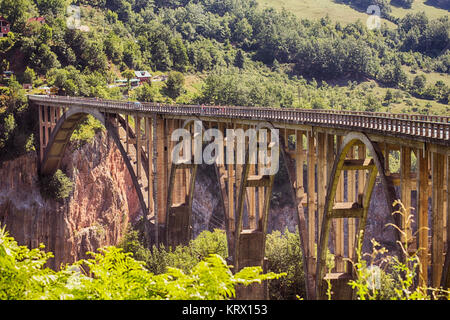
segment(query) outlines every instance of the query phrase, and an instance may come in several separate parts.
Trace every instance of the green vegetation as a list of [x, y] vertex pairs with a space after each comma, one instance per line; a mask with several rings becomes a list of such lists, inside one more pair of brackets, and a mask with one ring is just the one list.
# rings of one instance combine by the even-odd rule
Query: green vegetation
[[[119, 246], [126, 252], [132, 253], [134, 258], [143, 262], [148, 270], [156, 274], [161, 274], [166, 272], [171, 267], [178, 268], [184, 272], [188, 272], [198, 263], [208, 256], [214, 254], [218, 255], [224, 259], [228, 258], [228, 253], [226, 235], [224, 231], [217, 229], [213, 232], [207, 231], [203, 231], [197, 238], [193, 240], [186, 246], [178, 246], [169, 250], [162, 245], [159, 249], [155, 246], [150, 250], [143, 245], [144, 242], [143, 237], [137, 230], [129, 229]], [[269, 295], [270, 299], [278, 300], [295, 299], [299, 296], [304, 298], [306, 295], [303, 265], [303, 259], [298, 231], [291, 233], [286, 229], [283, 233], [276, 231], [267, 235], [266, 250], [265, 256], [268, 260], [268, 273], [284, 274], [284, 276], [269, 281]], [[328, 267], [332, 268], [334, 264], [334, 257], [329, 253], [327, 260]]]
[[129, 229], [123, 240], [119, 245], [126, 252], [131, 252], [136, 259], [144, 262], [147, 269], [156, 274], [165, 273], [169, 267], [174, 267], [187, 272], [193, 268], [198, 263], [210, 255], [215, 254], [221, 256], [224, 260], [228, 254], [227, 249], [226, 236], [224, 231], [220, 230], [216, 230], [213, 232], [203, 231], [195, 240], [191, 240], [188, 246], [178, 246], [172, 250], [168, 250], [163, 245], [158, 248], [155, 246], [150, 250], [143, 245], [143, 237], [139, 235], [139, 231]]
[[361, 252], [362, 242], [358, 243], [357, 254], [357, 261], [353, 263], [356, 275], [356, 279], [349, 282], [352, 288], [356, 290], [356, 295], [359, 300], [432, 300], [443, 299], [450, 300], [450, 292], [441, 288], [431, 288], [419, 283], [420, 273], [423, 268], [419, 256], [419, 249], [411, 254], [407, 244], [412, 240], [408, 238], [408, 232], [404, 232], [413, 224], [412, 216], [400, 201], [395, 201], [394, 205], [400, 205], [400, 209], [392, 214], [398, 214], [403, 216], [407, 216], [405, 230], [401, 230], [397, 226], [390, 224], [393, 227], [397, 229], [405, 240], [404, 243], [399, 243], [402, 249], [402, 253], [403, 257], [391, 256], [387, 255], [387, 249], [383, 248], [374, 240], [372, 240], [373, 250], [371, 254], [367, 254], [368, 259], [364, 259]]
[[[368, 17], [366, 13], [367, 5], [366, 8], [349, 5], [352, 1], [328, 0], [304, 0], [300, 1], [294, 0], [258, 0], [258, 3], [264, 7], [272, 7], [280, 10], [284, 8], [292, 12], [298, 17], [302, 19], [319, 19], [327, 15], [333, 21], [343, 24], [354, 23], [358, 20], [365, 22]], [[391, 0], [383, 3], [387, 5], [391, 18], [395, 21], [396, 18], [403, 18], [406, 14], [411, 13], [425, 12], [427, 16], [434, 19], [447, 15], [448, 7], [438, 5], [436, 0]], [[395, 28], [395, 23], [382, 17], [381, 22], [391, 28]], [[411, 2], [411, 7], [408, 6]]]
[[[11, 32], [0, 40], [0, 70], [15, 70], [15, 77], [4, 79], [0, 92], [0, 144], [1, 158], [12, 158], [34, 149], [35, 126], [36, 118], [26, 106], [25, 92], [20, 84], [33, 84], [30, 93], [42, 93], [38, 86], [55, 86], [62, 95], [192, 104], [209, 104], [354, 110], [448, 114], [450, 57], [448, 48], [450, 23], [445, 11], [429, 1], [416, 0], [408, 10], [410, 1], [377, 0], [389, 22], [377, 30], [368, 30], [365, 24], [368, 15], [362, 12], [368, 1], [353, 0], [287, 1], [267, 1], [263, 3], [241, 0], [221, 2], [180, 0], [162, 1], [74, 1], [81, 9], [81, 24], [89, 28], [72, 28], [67, 25], [66, 9], [70, 2], [61, 0], [44, 1], [38, 0], [0, 0], [0, 12], [11, 24]], [[134, 88], [129, 81], [134, 77], [133, 70], [148, 70], [153, 76], [168, 75], [167, 81], [153, 81]], [[72, 141], [90, 141], [100, 125], [89, 118], [73, 137]], [[129, 86], [117, 87], [115, 80], [125, 78]], [[27, 20], [39, 16], [46, 18], [44, 23]], [[345, 23], [334, 15], [341, 15], [351, 23]]]
[[[449, 83], [428, 80], [428, 73], [441, 73], [447, 77], [449, 67], [448, 38], [449, 21], [447, 16], [429, 18], [415, 9], [416, 2], [411, 6], [411, 13], [393, 19], [398, 29], [384, 26], [379, 30], [369, 31], [364, 24], [366, 13], [357, 21], [344, 25], [326, 16], [324, 8], [336, 6], [357, 12], [347, 5], [330, 1], [319, 1], [314, 8], [312, 3], [306, 4], [318, 12], [309, 19], [300, 19], [286, 10], [279, 11], [261, 6], [255, 1], [232, 1], [218, 4], [207, 1], [161, 1], [138, 2], [125, 0], [117, 1], [75, 2], [81, 6], [81, 23], [89, 27], [89, 31], [68, 28], [62, 11], [69, 2], [59, 1], [48, 2], [23, 0], [31, 10], [22, 13], [20, 5], [5, 16], [26, 18], [32, 15], [45, 15], [45, 24], [26, 23], [26, 27], [15, 30], [13, 45], [6, 45], [5, 56], [10, 59], [19, 50], [23, 55], [18, 63], [24, 67], [23, 79], [29, 82], [31, 69], [39, 77], [45, 76], [49, 84], [59, 88], [61, 94], [121, 99], [127, 96], [132, 99], [187, 103], [213, 103], [250, 105], [308, 107], [327, 107], [326, 102], [318, 101], [303, 105], [302, 92], [295, 81], [306, 79], [307, 83], [326, 81], [327, 87], [350, 89], [349, 82], [375, 81], [377, 86], [394, 88], [413, 96], [412, 105], [432, 105], [428, 112], [442, 113], [448, 111], [444, 106], [435, 107], [437, 102], [448, 106]], [[230, 94], [225, 88], [211, 88], [215, 83], [214, 75], [225, 74], [236, 75], [235, 66], [249, 79], [254, 75], [267, 87], [259, 90], [255, 81], [253, 92], [245, 92], [249, 83], [232, 83]], [[132, 90], [129, 81], [133, 76], [132, 70], [149, 70], [152, 74], [169, 73], [167, 83], [140, 87]], [[404, 70], [408, 67], [415, 71], [426, 73], [429, 90], [417, 94], [411, 84], [415, 75]], [[387, 0], [376, 0], [387, 16], [394, 6], [410, 6], [404, 1], [391, 3]], [[272, 88], [277, 86], [275, 73], [280, 73], [295, 84], [286, 89]], [[197, 77], [199, 88], [185, 88], [181, 74]], [[128, 88], [106, 86], [121, 77], [128, 79]], [[359, 110], [378, 110], [370, 104], [371, 97], [361, 97], [370, 102], [359, 104]], [[365, 8], [369, 1], [343, 1], [355, 8]], [[410, 101], [401, 103], [401, 108], [388, 108], [382, 111], [408, 110]], [[284, 3], [294, 10], [302, 4]], [[23, 18], [12, 18], [14, 24]], [[260, 96], [268, 89], [267, 97]], [[338, 105], [344, 110], [347, 105]], [[276, 1], [272, 1], [268, 5], [275, 5]]]
[[[301, 1], [293, 0], [257, 0], [264, 7], [272, 7], [279, 10], [284, 9], [288, 10], [296, 15], [299, 19], [319, 19], [323, 17], [328, 16], [332, 21], [341, 23], [342, 24], [354, 23], [359, 20], [365, 22], [367, 18], [366, 10], [362, 11], [358, 11], [351, 7], [340, 1], [328, 0], [305, 0]], [[381, 22], [391, 28], [395, 27], [395, 24], [383, 18]]]
[[[450, 84], [449, 16], [445, 9], [434, 0], [235, 0], [231, 1], [191, 0], [158, 0], [148, 1], [126, 0], [0, 0], [0, 14], [11, 23], [11, 32], [0, 40], [0, 72], [14, 70], [15, 75], [9, 78], [2, 76], [0, 90], [0, 162], [35, 150], [36, 112], [28, 107], [23, 83], [34, 87], [27, 93], [43, 93], [41, 86], [55, 87], [60, 95], [192, 104], [205, 104], [397, 112], [410, 112], [426, 114], [449, 114]], [[111, 247], [94, 254], [93, 259], [81, 261], [58, 272], [44, 269], [45, 262], [52, 256], [38, 249], [28, 250], [7, 237], [3, 229], [0, 233], [0, 297], [6, 299], [53, 299], [228, 298], [233, 296], [235, 284], [264, 279], [255, 268], [233, 276], [224, 263], [227, 253], [226, 238], [223, 232], [203, 233], [186, 247], [146, 249], [141, 243], [138, 232], [129, 231], [121, 246], [124, 251]], [[286, 273], [285, 277], [270, 280], [271, 299], [290, 299], [304, 295], [303, 264], [298, 234], [286, 231], [268, 235], [266, 255], [269, 260], [269, 271]], [[360, 277], [353, 283], [360, 298], [428, 298], [422, 287], [418, 292], [411, 284], [418, 266], [414, 259], [403, 263], [394, 259], [382, 273], [382, 290], [374, 291], [367, 278], [371, 267], [360, 258], [355, 264]], [[71, 180], [59, 170], [52, 176], [42, 178], [42, 194], [61, 201], [70, 195], [73, 186]], [[92, 141], [96, 133], [105, 128], [90, 115], [74, 132], [71, 141], [79, 145]], [[380, 5], [383, 25], [379, 30], [368, 30], [366, 8], [372, 4]], [[133, 70], [147, 70], [154, 76], [168, 75], [167, 81], [153, 81], [132, 88]], [[68, 26], [66, 8], [71, 3], [80, 6], [82, 29]], [[399, 155], [392, 154], [391, 169], [399, 168]], [[45, 17], [45, 23], [28, 20], [40, 16]], [[118, 86], [116, 80], [127, 79], [127, 86]], [[385, 253], [383, 249], [375, 249], [374, 253]]]
[[98, 253], [90, 253], [92, 259], [80, 260], [73, 264], [62, 266], [60, 271], [55, 271], [45, 268], [45, 264], [53, 255], [42, 250], [43, 246], [31, 250], [24, 246], [19, 246], [15, 240], [9, 237], [4, 227], [0, 229], [0, 300], [141, 300], [145, 299], [184, 300], [220, 300], [235, 297], [235, 286], [239, 284], [247, 285], [256, 282], [277, 278], [281, 275], [271, 273], [261, 274], [261, 268], [255, 267], [245, 268], [236, 274], [232, 274], [225, 262], [219, 255], [210, 255], [196, 265], [186, 273], [176, 268], [168, 268], [167, 272], [156, 275], [146, 269], [141, 262], [134, 259], [131, 253], [126, 253], [121, 249], [114, 247], [106, 247], [98, 250]]
[[296, 296], [305, 297], [306, 293], [303, 262], [303, 254], [300, 245], [300, 240], [298, 231], [291, 233], [286, 229], [283, 234], [279, 230], [267, 235], [266, 244], [266, 256], [268, 260], [268, 270], [279, 273], [284, 272], [286, 276], [269, 282], [269, 295], [270, 299], [275, 300], [296, 299]]
[[[65, 300], [80, 299], [86, 300], [161, 299], [189, 300], [196, 299], [228, 299], [235, 296], [235, 286], [268, 280], [270, 299], [297, 299], [305, 296], [303, 261], [298, 231], [293, 234], [286, 229], [284, 233], [277, 231], [267, 235], [266, 254], [268, 261], [268, 273], [263, 275], [260, 267], [246, 268], [233, 275], [225, 261], [227, 254], [226, 237], [224, 231], [219, 230], [203, 232], [187, 246], [181, 246], [167, 250], [163, 247], [150, 250], [143, 246], [138, 232], [130, 229], [118, 248], [111, 246], [99, 249], [97, 253], [89, 253], [92, 258], [61, 266], [60, 271], [51, 270], [45, 267], [46, 262], [53, 257], [52, 253], [45, 253], [43, 245], [31, 250], [24, 246], [20, 246], [2, 227], [0, 231], [0, 299], [24, 300], [29, 299]], [[387, 255], [387, 250], [379, 247], [378, 243], [372, 239], [373, 251], [368, 258], [361, 256], [361, 242], [357, 251], [357, 261], [353, 262], [356, 278], [348, 283], [354, 288], [358, 299], [383, 300], [450, 299], [450, 292], [437, 288], [428, 288], [417, 285], [418, 272], [422, 269], [417, 251], [411, 255], [405, 255], [405, 259]], [[334, 264], [334, 256], [328, 253], [327, 262], [328, 269], [332, 269]], [[404, 207], [397, 213], [404, 214]], [[408, 248], [403, 246], [404, 252], [408, 252]], [[330, 294], [334, 288], [329, 287]]]
[[41, 185], [41, 193], [44, 197], [57, 200], [63, 200], [68, 198], [73, 189], [73, 183], [70, 178], [65, 175], [59, 168], [53, 175], [45, 176], [41, 177], [40, 183]]
[[184, 93], [184, 86], [185, 80], [184, 76], [181, 72], [175, 71], [171, 71], [173, 72], [170, 72], [166, 83], [164, 89], [166, 95], [175, 100], [175, 99], [183, 93]]
[[34, 132], [35, 128], [35, 121], [33, 115], [33, 111], [28, 108], [24, 91], [14, 76], [7, 81], [8, 87], [1, 88], [2, 95], [0, 95], [0, 161], [14, 158], [35, 150]]
[[74, 131], [71, 137], [71, 141], [79, 146], [83, 145], [85, 143], [90, 143], [98, 132], [106, 130], [102, 123], [89, 114], [84, 121], [78, 125], [78, 126]]

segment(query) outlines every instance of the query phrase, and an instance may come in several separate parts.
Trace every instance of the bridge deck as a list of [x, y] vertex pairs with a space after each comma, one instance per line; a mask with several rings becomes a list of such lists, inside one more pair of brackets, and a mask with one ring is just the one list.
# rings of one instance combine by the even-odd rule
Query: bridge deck
[[170, 105], [158, 103], [149, 103], [133, 102], [71, 97], [58, 97], [30, 95], [29, 100], [37, 104], [42, 104], [69, 107], [73, 106], [95, 108], [105, 112], [115, 112], [120, 111], [144, 113], [156, 113], [164, 115], [209, 117], [220, 118], [234, 118], [259, 121], [266, 121], [329, 127], [395, 136], [420, 141], [425, 141], [448, 146], [450, 145], [450, 117], [412, 114], [373, 113], [369, 112], [352, 111], [325, 110], [274, 108], [224, 106], [178, 105]]

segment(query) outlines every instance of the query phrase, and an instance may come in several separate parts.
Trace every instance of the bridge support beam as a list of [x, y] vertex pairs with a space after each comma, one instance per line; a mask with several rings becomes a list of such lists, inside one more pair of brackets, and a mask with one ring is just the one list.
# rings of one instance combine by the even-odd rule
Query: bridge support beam
[[[352, 299], [353, 293], [346, 283], [353, 278], [352, 267], [337, 264], [341, 248], [343, 253], [344, 232], [340, 231], [341, 239], [336, 239], [335, 258], [336, 263], [334, 272], [327, 272], [326, 259], [329, 241], [330, 228], [333, 220], [340, 222], [343, 228], [345, 218], [348, 226], [350, 224], [348, 220], [358, 218], [358, 230], [352, 236], [349, 232], [347, 258], [354, 259], [358, 243], [363, 242], [366, 222], [371, 196], [378, 172], [384, 183], [384, 187], [387, 203], [393, 202], [384, 178], [384, 169], [381, 151], [365, 135], [353, 132], [348, 134], [340, 145], [338, 155], [334, 163], [326, 198], [321, 231], [318, 246], [318, 255], [316, 277], [316, 298], [324, 299], [328, 280], [332, 286], [332, 298], [345, 299]], [[348, 197], [347, 201], [338, 192], [338, 186], [343, 179], [345, 170], [349, 178], [349, 172], [357, 170], [364, 170], [368, 172], [368, 178], [365, 184], [363, 194], [358, 194], [356, 201], [348, 201], [353, 197], [349, 194], [354, 191], [354, 185], [347, 189]], [[370, 152], [373, 160], [361, 159], [355, 159], [354, 147], [363, 144]], [[355, 183], [351, 179], [347, 179], [347, 187]], [[363, 150], [358, 157], [363, 158]]]
[[417, 226], [418, 234], [417, 245], [419, 258], [422, 264], [422, 268], [420, 272], [419, 280], [419, 284], [423, 286], [428, 286], [428, 272], [429, 260], [428, 256], [429, 252], [428, 239], [429, 230], [428, 225], [428, 213], [429, 191], [429, 177], [430, 173], [429, 166], [429, 152], [422, 149], [417, 149], [416, 156], [417, 154], [417, 170], [418, 174], [417, 185], [417, 216], [418, 228]]
[[444, 194], [445, 160], [444, 155], [432, 152], [431, 156], [432, 172], [432, 229], [431, 258], [432, 276], [431, 281], [432, 287], [436, 288], [440, 286], [441, 284], [442, 271], [444, 262]]
[[445, 232], [446, 238], [446, 251], [444, 264], [443, 271], [441, 286], [449, 291], [450, 287], [450, 156], [446, 156], [447, 179], [446, 182], [446, 228]]
[[[233, 265], [236, 272], [246, 267], [257, 266], [265, 267], [265, 245], [270, 202], [274, 180], [276, 172], [272, 172], [268, 169], [272, 163], [267, 164], [269, 167], [260, 167], [256, 175], [250, 173], [255, 173], [256, 169], [251, 170], [253, 163], [250, 152], [249, 142], [245, 142], [245, 160], [241, 170], [241, 176], [238, 187], [238, 195], [236, 211], [236, 224], [234, 236], [234, 246]], [[266, 124], [264, 126], [260, 125], [256, 128], [258, 142], [260, 145], [267, 144], [266, 155], [273, 161], [279, 162], [279, 136], [272, 137], [272, 132], [268, 131], [266, 137], [262, 137], [259, 129], [264, 128], [272, 128]], [[267, 283], [255, 284], [246, 287], [238, 287], [236, 291], [236, 295], [238, 299], [267, 299]], [[243, 227], [244, 213], [244, 205], [246, 197], [252, 189], [250, 195], [257, 190], [263, 190], [263, 194], [259, 195], [264, 198], [260, 203], [264, 206], [260, 209], [256, 209], [256, 202], [251, 203], [253, 200], [252, 195], [247, 202], [247, 215], [249, 219], [249, 223], [247, 228]], [[251, 222], [252, 216], [256, 220], [258, 210], [262, 211], [262, 215], [258, 215], [257, 221]], [[276, 141], [275, 146], [270, 142]], [[258, 157], [258, 153], [252, 155]]]
[[44, 160], [45, 150], [49, 142], [51, 134], [57, 123], [61, 117], [62, 112], [62, 108], [58, 107], [52, 107], [43, 105], [39, 105], [37, 109], [38, 110], [39, 128], [39, 158], [41, 163]]

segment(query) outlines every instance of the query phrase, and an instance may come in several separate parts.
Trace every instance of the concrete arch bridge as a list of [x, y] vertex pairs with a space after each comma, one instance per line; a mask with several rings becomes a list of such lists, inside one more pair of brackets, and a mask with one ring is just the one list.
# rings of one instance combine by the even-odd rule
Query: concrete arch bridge
[[[345, 111], [259, 108], [226, 106], [172, 105], [66, 97], [28, 96], [39, 118], [40, 168], [42, 174], [53, 174], [58, 168], [73, 130], [89, 114], [102, 122], [122, 154], [138, 194], [150, 241], [174, 246], [190, 240], [193, 192], [198, 165], [204, 161], [214, 164], [224, 212], [231, 264], [237, 269], [254, 265], [264, 266], [265, 237], [274, 176], [281, 162], [287, 169], [292, 200], [296, 204], [308, 299], [323, 298], [327, 278], [332, 282], [336, 297], [351, 298], [353, 293], [345, 283], [354, 276], [346, 258], [354, 259], [358, 237], [364, 237], [368, 209], [376, 179], [381, 183], [387, 207], [391, 209], [395, 199], [400, 198], [407, 209], [412, 206], [412, 191], [418, 192], [413, 212], [418, 232], [414, 232], [400, 215], [394, 215], [395, 223], [407, 231], [407, 238], [398, 234], [399, 242], [409, 241], [409, 248], [418, 249], [424, 267], [420, 275], [421, 282], [436, 287], [450, 287], [450, 208], [449, 204], [450, 166], [450, 117]], [[328, 271], [324, 267], [327, 247], [335, 254], [335, 269]], [[264, 297], [264, 286], [255, 286], [242, 294], [256, 299]], [[398, 170], [394, 172], [391, 162], [394, 152], [399, 160]]]

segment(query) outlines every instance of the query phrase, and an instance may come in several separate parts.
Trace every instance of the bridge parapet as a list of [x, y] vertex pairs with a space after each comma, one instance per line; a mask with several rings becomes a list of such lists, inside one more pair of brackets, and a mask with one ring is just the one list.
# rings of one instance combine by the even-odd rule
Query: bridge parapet
[[37, 104], [90, 107], [113, 113], [119, 110], [124, 111], [179, 116], [234, 118], [262, 121], [278, 122], [296, 124], [304, 124], [325, 127], [339, 128], [364, 132], [375, 132], [382, 135], [399, 136], [409, 139], [423, 141], [428, 141], [438, 144], [450, 146], [450, 117], [444, 116], [409, 114], [376, 113], [357, 111], [298, 109], [285, 109], [226, 106], [176, 105], [171, 105], [156, 103], [129, 102], [86, 98], [37, 96], [30, 95], [29, 100]]

